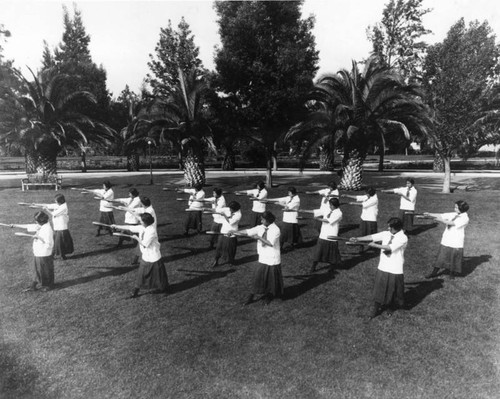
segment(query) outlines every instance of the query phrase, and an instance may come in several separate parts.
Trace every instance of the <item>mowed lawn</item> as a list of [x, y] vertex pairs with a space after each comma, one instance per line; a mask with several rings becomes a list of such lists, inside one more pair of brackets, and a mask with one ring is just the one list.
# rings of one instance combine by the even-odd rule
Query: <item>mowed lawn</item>
[[[449, 212], [457, 199], [469, 201], [471, 223], [466, 231], [465, 276], [450, 281], [447, 276], [425, 281], [437, 253], [443, 227], [424, 224], [409, 238], [405, 266], [407, 308], [391, 315], [384, 314], [368, 323], [366, 319], [378, 258], [375, 253], [359, 254], [357, 248], [340, 244], [344, 262], [334, 275], [328, 275], [326, 266], [313, 275], [308, 275], [316, 234], [311, 221], [302, 221], [303, 247], [282, 254], [286, 297], [267, 306], [261, 301], [248, 306], [242, 305], [249, 291], [257, 257], [255, 241], [240, 238], [234, 270], [223, 263], [215, 270], [208, 268], [214, 257], [206, 235], [182, 236], [186, 203], [174, 200], [181, 195], [161, 190], [164, 182], [183, 184], [180, 177], [158, 176], [151, 187], [147, 177], [123, 177], [113, 179], [116, 197], [126, 197], [129, 187], [136, 187], [142, 194], [150, 196], [159, 218], [158, 229], [171, 287], [168, 297], [143, 292], [140, 298], [127, 300], [133, 287], [137, 269], [130, 265], [134, 253], [130, 245], [116, 249], [117, 237], [97, 236], [92, 221], [98, 221], [98, 201], [70, 189], [63, 190], [70, 208], [70, 229], [75, 242], [75, 254], [67, 261], [55, 260], [56, 288], [49, 292], [21, 292], [31, 282], [33, 258], [30, 239], [14, 236], [14, 230], [0, 227], [0, 398], [16, 398], [408, 398], [496, 398], [500, 397], [499, 374], [500, 348], [499, 265], [500, 237], [498, 203], [500, 184], [493, 177], [473, 180], [481, 190], [470, 192], [458, 190], [448, 195], [439, 194], [440, 176], [418, 177], [416, 184], [419, 191], [417, 211]], [[18, 202], [53, 202], [54, 191], [21, 192], [19, 188], [0, 190], [1, 223], [31, 223], [35, 210], [19, 206]], [[269, 197], [285, 196], [288, 185], [295, 185], [300, 192], [321, 188], [331, 177], [290, 175], [278, 175]], [[261, 176], [209, 177], [205, 190], [210, 195], [215, 186], [229, 191], [250, 188]], [[379, 229], [385, 229], [388, 217], [397, 215], [399, 197], [379, 193]], [[360, 208], [343, 204], [342, 236], [357, 235]], [[363, 183], [381, 188], [404, 186], [404, 178], [393, 173], [366, 175]], [[249, 224], [251, 203], [248, 199], [227, 194], [225, 198], [242, 202], [243, 226]], [[300, 195], [303, 209], [318, 208], [319, 197]], [[85, 179], [80, 186], [99, 187], [102, 179]], [[204, 214], [204, 230], [210, 226], [211, 217]], [[123, 213], [115, 212], [117, 223], [123, 222]], [[278, 206], [270, 207], [282, 220]]]

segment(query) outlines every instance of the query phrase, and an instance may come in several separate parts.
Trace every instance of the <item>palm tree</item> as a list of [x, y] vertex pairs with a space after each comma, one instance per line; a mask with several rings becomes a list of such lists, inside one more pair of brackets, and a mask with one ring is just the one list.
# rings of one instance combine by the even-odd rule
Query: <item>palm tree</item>
[[190, 186], [197, 184], [205, 185], [204, 152], [207, 148], [215, 153], [216, 149], [213, 140], [212, 133], [204, 114], [206, 110], [204, 109], [203, 96], [207, 86], [204, 79], [199, 77], [194, 70], [186, 76], [179, 68], [179, 80], [177, 85], [167, 101], [157, 101], [154, 105], [155, 111], [151, 113], [150, 118], [152, 122], [149, 135], [154, 138], [158, 137], [160, 143], [170, 142], [178, 152], [184, 171], [185, 182]]
[[360, 190], [362, 181], [362, 166], [368, 150], [373, 146], [378, 146], [380, 150], [380, 169], [383, 164], [383, 156], [386, 148], [385, 135], [390, 128], [399, 130], [409, 140], [411, 131], [415, 135], [427, 130], [431, 123], [417, 86], [406, 84], [397, 72], [379, 63], [374, 56], [367, 60], [364, 70], [360, 72], [357, 62], [353, 61], [351, 71], [342, 70], [333, 75], [326, 75], [320, 78], [311, 94], [309, 107], [311, 111], [307, 120], [293, 127], [286, 136], [287, 140], [308, 137], [310, 141], [309, 147], [329, 136], [334, 144], [342, 147], [344, 154], [342, 165], [342, 175], [339, 187], [345, 190]]
[[85, 147], [90, 142], [102, 145], [108, 145], [114, 137], [114, 132], [106, 125], [96, 121], [79, 111], [83, 104], [96, 104], [96, 99], [91, 93], [84, 91], [75, 91], [70, 89], [68, 84], [70, 80], [75, 78], [68, 75], [59, 73], [56, 69], [49, 69], [42, 72], [37, 76], [30, 70], [33, 77], [33, 82], [28, 81], [18, 70], [12, 69], [12, 73], [19, 80], [20, 90], [5, 86], [1, 87], [0, 113], [0, 141], [8, 147], [21, 149], [25, 153], [27, 173], [39, 173], [46, 177], [57, 173], [57, 154], [62, 150], [68, 148], [80, 148], [83, 152]]

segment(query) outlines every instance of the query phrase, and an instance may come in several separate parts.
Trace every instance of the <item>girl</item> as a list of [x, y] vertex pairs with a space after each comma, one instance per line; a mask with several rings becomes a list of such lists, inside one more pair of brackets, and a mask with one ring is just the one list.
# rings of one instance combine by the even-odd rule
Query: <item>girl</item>
[[192, 189], [183, 189], [177, 190], [177, 192], [190, 194], [188, 204], [188, 208], [191, 210], [188, 214], [185, 224], [185, 231], [184, 235], [187, 236], [189, 235], [189, 229], [193, 229], [197, 230], [198, 234], [202, 232], [202, 215], [203, 201], [205, 197], [205, 193], [201, 184], [195, 184]]
[[35, 224], [14, 224], [10, 227], [23, 228], [30, 232], [36, 232], [33, 236], [34, 271], [34, 279], [31, 285], [24, 291], [34, 291], [38, 289], [42, 291], [47, 291], [53, 288], [54, 282], [54, 265], [53, 261], [54, 239], [54, 233], [49, 222], [49, 216], [45, 213], [39, 210], [34, 216]]
[[[103, 189], [89, 190], [89, 191], [94, 193], [96, 196], [100, 197], [100, 218], [99, 222], [104, 224], [111, 225], [115, 223], [114, 215], [113, 214], [112, 203], [107, 201], [114, 201], [114, 193], [110, 181], [103, 181]], [[98, 226], [97, 230], [96, 237], [100, 236], [101, 229], [108, 230], [110, 236], [114, 232], [108, 227]]]
[[63, 194], [55, 194], [55, 204], [41, 204], [43, 210], [53, 218], [53, 226], [55, 234], [54, 241], [54, 256], [59, 256], [64, 260], [66, 259], [66, 255], [74, 252], [74, 243], [68, 227], [69, 220], [68, 207]]
[[350, 195], [345, 194], [341, 197], [346, 197], [354, 199], [356, 202], [349, 203], [355, 205], [359, 205], [362, 207], [360, 229], [360, 235], [363, 236], [377, 233], [378, 199], [375, 189], [371, 187], [366, 189], [365, 194], [360, 196]]
[[234, 261], [237, 247], [237, 237], [233, 235], [227, 234], [238, 230], [239, 225], [242, 215], [240, 210], [241, 206], [237, 201], [231, 201], [228, 208], [224, 208], [218, 213], [222, 218], [221, 234], [218, 239], [217, 244], [214, 263], [212, 264], [212, 268], [216, 267], [221, 256], [226, 255], [229, 265], [234, 265]]
[[302, 239], [297, 217], [300, 206], [300, 199], [297, 194], [297, 191], [295, 187], [288, 187], [288, 196], [274, 199], [268, 199], [269, 202], [275, 202], [283, 206], [283, 224], [280, 239], [281, 247], [282, 249], [285, 243], [289, 243], [293, 249], [296, 245], [302, 241]]
[[[368, 319], [372, 319], [378, 315], [382, 306], [390, 306], [395, 308], [404, 306], [404, 277], [403, 273], [404, 255], [408, 240], [402, 229], [403, 225], [402, 221], [398, 218], [391, 218], [388, 222], [388, 231], [378, 233], [350, 239], [351, 242], [366, 241], [371, 241], [368, 245], [371, 247], [380, 249], [380, 258], [378, 267], [375, 278], [375, 282], [373, 292], [373, 304]], [[374, 243], [381, 240], [381, 244]]]
[[[333, 197], [339, 197], [339, 190], [337, 189], [337, 185], [334, 181], [330, 181], [326, 188], [315, 191], [306, 191], [305, 194], [316, 194], [322, 196], [321, 200], [320, 207], [323, 211], [329, 212], [330, 208], [329, 199]], [[321, 231], [323, 224], [322, 222], [318, 221], [316, 225], [317, 231]]]
[[415, 182], [413, 178], [406, 178], [406, 187], [402, 187], [394, 189], [385, 190], [381, 190], [381, 192], [398, 194], [401, 197], [400, 200], [399, 218], [403, 221], [403, 230], [406, 232], [411, 232], [413, 228], [413, 219], [415, 210], [417, 195], [417, 191], [414, 185]]
[[[141, 200], [139, 197], [139, 191], [135, 188], [131, 188], [129, 191], [128, 198], [119, 198], [113, 201], [121, 204], [127, 208], [134, 210], [136, 208], [141, 207]], [[138, 225], [139, 221], [132, 212], [126, 211], [124, 218], [125, 225]], [[117, 247], [121, 246], [123, 243], [123, 241], [128, 241], [129, 239], [120, 235]]]
[[261, 224], [261, 218], [262, 214], [266, 211], [266, 203], [262, 201], [267, 199], [268, 193], [264, 182], [259, 180], [256, 184], [254, 189], [250, 190], [236, 191], [235, 194], [240, 195], [248, 195], [253, 202], [252, 208], [253, 220], [253, 226], [257, 226]]
[[166, 294], [168, 286], [168, 278], [165, 266], [162, 259], [156, 228], [154, 226], [154, 219], [152, 215], [148, 213], [140, 214], [141, 224], [136, 226], [126, 225], [112, 225], [113, 229], [128, 230], [139, 235], [133, 237], [137, 242], [142, 254], [134, 290], [130, 298], [135, 298], [139, 297], [139, 292], [141, 288], [152, 289], [156, 289]]
[[[219, 233], [221, 230], [222, 224], [224, 220], [223, 216], [220, 213], [223, 208], [226, 208], [226, 202], [225, 198], [222, 194], [222, 189], [216, 187], [213, 191], [213, 197], [206, 198], [204, 202], [211, 203], [211, 210], [213, 214], [213, 221], [211, 226], [210, 231], [214, 233]], [[218, 236], [215, 234], [210, 237], [209, 249], [213, 249], [217, 242]]]
[[315, 218], [321, 217], [320, 221], [322, 226], [316, 247], [311, 268], [309, 273], [315, 273], [317, 264], [320, 262], [328, 263], [330, 266], [330, 273], [334, 272], [334, 267], [341, 262], [341, 258], [337, 240], [328, 238], [330, 236], [338, 236], [339, 228], [339, 224], [342, 219], [342, 213], [339, 207], [339, 200], [336, 198], [330, 198], [328, 211], [321, 209], [322, 208], [310, 211], [306, 211], [302, 210], [301, 212], [313, 213]]
[[450, 279], [454, 279], [455, 275], [460, 275], [463, 270], [462, 264], [463, 262], [463, 253], [465, 234], [465, 229], [469, 222], [469, 218], [467, 213], [469, 206], [465, 201], [460, 200], [455, 203], [454, 212], [441, 214], [433, 213], [424, 213], [424, 215], [434, 217], [438, 222], [443, 223], [446, 227], [443, 233], [441, 243], [435, 265], [431, 273], [424, 277], [429, 278], [433, 278], [437, 276], [440, 268], [448, 269], [450, 274]]
[[276, 297], [282, 297], [284, 290], [284, 286], [281, 266], [280, 243], [280, 230], [275, 223], [275, 217], [270, 211], [265, 211], [261, 218], [261, 225], [245, 230], [238, 232], [242, 235], [247, 235], [257, 240], [257, 251], [259, 256], [258, 260], [259, 264], [253, 276], [253, 285], [251, 293], [245, 303], [245, 305], [251, 304], [254, 300], [254, 295], [261, 295], [267, 305]]

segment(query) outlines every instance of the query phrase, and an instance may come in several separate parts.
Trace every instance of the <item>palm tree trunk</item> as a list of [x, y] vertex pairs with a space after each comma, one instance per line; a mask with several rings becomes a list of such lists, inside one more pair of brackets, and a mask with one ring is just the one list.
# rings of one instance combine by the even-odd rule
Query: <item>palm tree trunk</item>
[[199, 156], [188, 154], [184, 160], [184, 177], [188, 186], [192, 187], [196, 184], [201, 184], [203, 187], [205, 184], [205, 173], [203, 160]]
[[339, 189], [343, 190], [356, 191], [361, 189], [362, 182], [363, 162], [364, 159], [357, 150], [353, 150], [342, 160], [342, 173], [341, 180], [339, 184]]
[[139, 171], [139, 167], [140, 163], [139, 154], [136, 152], [127, 155], [127, 171]]
[[326, 146], [320, 149], [319, 160], [319, 169], [322, 171], [333, 171], [334, 169], [334, 154], [333, 150], [332, 150]]
[[39, 154], [39, 163], [37, 167], [37, 173], [42, 174], [44, 180], [49, 178], [51, 176], [57, 174], [57, 154]]
[[38, 154], [34, 151], [26, 150], [25, 157], [25, 163], [26, 173], [28, 174], [32, 174], [37, 173], [37, 167], [39, 162], [38, 159]]
[[235, 169], [235, 154], [232, 148], [230, 147], [226, 147], [221, 169], [225, 171], [234, 171]]

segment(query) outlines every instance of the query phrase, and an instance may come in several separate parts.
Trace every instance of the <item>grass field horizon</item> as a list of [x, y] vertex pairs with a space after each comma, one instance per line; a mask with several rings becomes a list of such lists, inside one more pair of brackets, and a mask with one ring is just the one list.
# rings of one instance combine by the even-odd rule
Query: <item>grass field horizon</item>
[[[70, 212], [70, 229], [75, 242], [75, 254], [66, 261], [55, 260], [56, 286], [52, 292], [22, 293], [31, 280], [32, 243], [1, 227], [0, 298], [0, 398], [423, 398], [499, 398], [500, 315], [498, 291], [500, 287], [498, 209], [499, 179], [486, 176], [469, 180], [479, 191], [456, 190], [453, 194], [440, 194], [441, 181], [433, 176], [417, 178], [417, 211], [450, 212], [456, 199], [465, 199], [471, 206], [466, 236], [464, 276], [451, 281], [444, 275], [431, 281], [422, 278], [432, 267], [444, 227], [422, 224], [410, 238], [405, 257], [405, 309], [365, 322], [379, 254], [361, 254], [353, 247], [341, 245], [344, 262], [332, 276], [323, 267], [314, 275], [308, 274], [316, 233], [310, 220], [301, 222], [305, 243], [299, 248], [282, 254], [285, 297], [266, 306], [260, 301], [247, 307], [242, 304], [250, 288], [257, 257], [254, 240], [239, 239], [235, 269], [223, 264], [217, 269], [209, 269], [215, 252], [208, 249], [208, 235], [182, 236], [186, 204], [175, 200], [178, 195], [160, 188], [167, 183], [182, 184], [181, 176], [155, 176], [155, 185], [149, 185], [149, 177], [124, 175], [112, 179], [116, 197], [125, 197], [132, 186], [151, 198], [158, 217], [158, 231], [171, 287], [168, 297], [146, 293], [135, 300], [126, 300], [132, 290], [137, 269], [130, 265], [133, 250], [129, 244], [116, 249], [117, 237], [96, 236], [92, 221], [98, 221], [98, 202], [74, 190], [64, 189]], [[2, 223], [30, 223], [35, 210], [16, 205], [20, 202], [53, 202], [54, 191], [22, 192], [11, 188], [0, 190], [0, 206]], [[269, 197], [285, 196], [287, 186], [294, 185], [300, 192], [320, 188], [332, 178], [328, 175], [299, 175], [294, 173], [277, 175]], [[210, 177], [204, 190], [210, 195], [215, 186], [231, 191], [249, 188], [264, 175]], [[399, 199], [393, 195], [379, 193], [379, 230], [385, 229], [386, 219], [397, 214]], [[365, 174], [364, 184], [382, 188], [405, 185], [399, 173], [381, 173]], [[360, 207], [342, 206], [344, 216], [340, 234], [347, 237], [358, 235]], [[242, 227], [250, 223], [250, 200], [227, 194], [226, 199], [240, 201], [243, 213]], [[302, 209], [318, 208], [319, 197], [301, 195]], [[74, 186], [99, 187], [104, 177], [81, 179]], [[122, 223], [124, 214], [115, 211], [116, 223]], [[204, 217], [204, 231], [211, 225], [209, 214]], [[281, 221], [279, 207], [270, 207]]]

